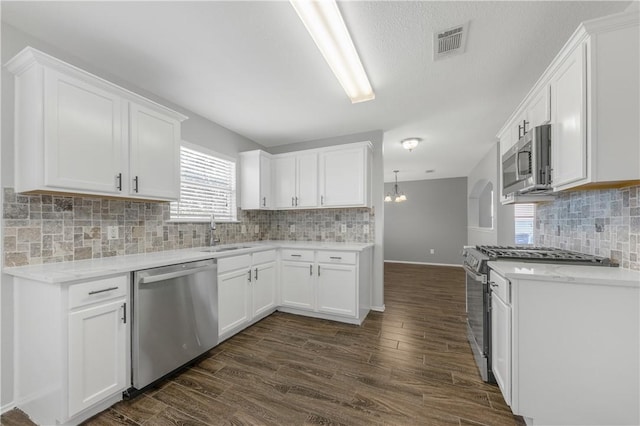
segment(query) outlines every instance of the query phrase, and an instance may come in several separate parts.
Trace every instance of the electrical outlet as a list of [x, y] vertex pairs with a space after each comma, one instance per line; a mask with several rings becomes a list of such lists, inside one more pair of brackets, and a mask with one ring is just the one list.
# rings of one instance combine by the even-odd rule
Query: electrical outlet
[[370, 231], [369, 224], [365, 224], [364, 226], [363, 224], [363, 233], [365, 234], [369, 234]]
[[340, 230], [341, 228], [341, 233], [346, 233], [347, 231], [347, 225], [345, 224], [341, 224]]
[[107, 229], [108, 238], [109, 240], [118, 239], [118, 226], [108, 226]]
[[257, 234], [259, 233], [259, 225], [255, 225], [254, 229], [254, 233]]
[[241, 225], [241, 232], [242, 234], [246, 234], [247, 233], [247, 229], [246, 225]]
[[435, 249], [430, 249], [430, 254], [435, 254]]
[[290, 225], [290, 233], [295, 233], [295, 224], [291, 224], [293, 225]]

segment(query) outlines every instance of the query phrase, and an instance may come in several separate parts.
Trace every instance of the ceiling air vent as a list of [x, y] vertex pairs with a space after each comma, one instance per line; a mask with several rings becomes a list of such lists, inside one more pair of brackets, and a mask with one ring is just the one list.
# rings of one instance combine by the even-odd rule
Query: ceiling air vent
[[436, 60], [464, 52], [467, 32], [468, 23], [467, 23], [434, 33], [434, 40], [433, 44], [434, 48], [434, 60]]

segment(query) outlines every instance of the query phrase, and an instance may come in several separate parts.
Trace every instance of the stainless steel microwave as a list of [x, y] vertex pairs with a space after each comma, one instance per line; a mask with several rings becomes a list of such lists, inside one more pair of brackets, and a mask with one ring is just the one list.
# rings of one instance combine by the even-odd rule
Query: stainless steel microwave
[[502, 192], [505, 196], [511, 194], [546, 193], [551, 191], [552, 178], [551, 173], [551, 127], [549, 124], [535, 127], [521, 137], [517, 143], [502, 156], [502, 175], [503, 185]]

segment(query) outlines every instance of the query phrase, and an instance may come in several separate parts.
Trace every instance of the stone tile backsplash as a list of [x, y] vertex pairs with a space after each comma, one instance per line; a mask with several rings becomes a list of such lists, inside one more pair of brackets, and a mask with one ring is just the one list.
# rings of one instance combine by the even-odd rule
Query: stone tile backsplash
[[[209, 244], [210, 232], [208, 223], [181, 223], [169, 222], [169, 203], [110, 199], [94, 196], [34, 195], [16, 194], [12, 188], [4, 188], [3, 211], [4, 243], [4, 263], [6, 267], [97, 258], [205, 246]], [[373, 210], [366, 208], [282, 211], [238, 211], [239, 223], [219, 223], [217, 229], [217, 236], [222, 244], [247, 242], [259, 240], [287, 240], [353, 242], [374, 242], [374, 223]], [[109, 226], [118, 226], [118, 239], [108, 239], [107, 230]], [[346, 225], [346, 232], [341, 232], [341, 225]], [[365, 233], [367, 225], [369, 232]]]
[[593, 190], [561, 193], [554, 202], [537, 205], [534, 233], [536, 244], [571, 250], [610, 258], [619, 263], [620, 267], [627, 269], [640, 270], [640, 186], [632, 186], [619, 189]]

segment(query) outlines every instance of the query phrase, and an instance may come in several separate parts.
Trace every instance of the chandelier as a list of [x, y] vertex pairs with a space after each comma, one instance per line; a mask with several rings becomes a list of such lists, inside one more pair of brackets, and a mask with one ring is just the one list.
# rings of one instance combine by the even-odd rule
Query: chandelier
[[390, 201], [399, 202], [397, 203], [402, 202], [407, 200], [406, 196], [403, 192], [399, 192], [398, 189], [398, 185], [397, 174], [400, 170], [394, 170], [395, 176], [395, 181], [393, 193], [387, 193], [384, 199], [385, 202], [392, 202]]

